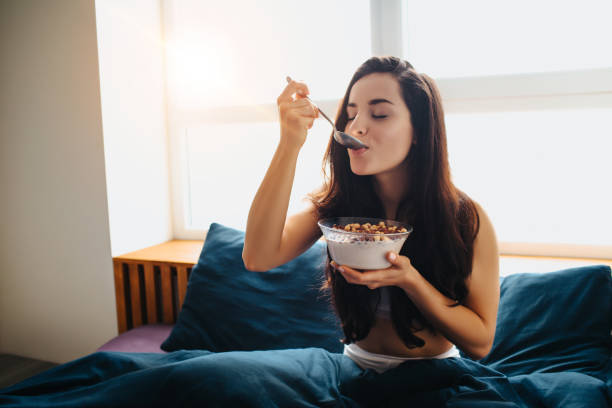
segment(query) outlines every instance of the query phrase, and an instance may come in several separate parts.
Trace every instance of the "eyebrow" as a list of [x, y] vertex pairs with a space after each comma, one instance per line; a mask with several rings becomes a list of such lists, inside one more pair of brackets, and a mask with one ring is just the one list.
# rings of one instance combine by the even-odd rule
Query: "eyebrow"
[[[376, 99], [373, 99], [368, 102], [368, 105], [375, 105], [381, 103], [388, 103], [393, 105], [393, 103], [386, 99], [380, 98]], [[348, 103], [347, 107], [356, 107], [358, 106], [354, 103]]]

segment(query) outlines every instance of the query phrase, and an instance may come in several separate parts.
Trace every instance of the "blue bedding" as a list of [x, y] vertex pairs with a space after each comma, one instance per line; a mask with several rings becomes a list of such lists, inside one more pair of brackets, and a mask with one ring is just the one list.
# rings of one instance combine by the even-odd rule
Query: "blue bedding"
[[214, 223], [209, 230], [201, 256], [190, 277], [184, 304], [173, 331], [162, 346], [169, 354], [97, 352], [57, 367], [0, 391], [0, 406], [7, 407], [202, 407], [436, 407], [612, 407], [612, 271], [605, 265], [575, 268], [545, 273], [522, 273], [500, 279], [500, 298], [494, 343], [489, 354], [477, 362], [460, 353], [462, 358], [411, 360], [381, 374], [361, 368], [341, 353], [340, 330], [327, 301], [318, 290], [326, 248], [318, 243], [293, 261], [265, 273], [245, 271], [241, 256], [245, 233]]
[[[609, 359], [594, 370], [536, 373], [507, 376], [480, 363], [466, 358], [409, 361], [381, 374], [361, 369], [346, 356], [319, 348], [281, 350], [214, 352], [195, 350], [176, 351], [165, 355], [146, 353], [98, 352], [57, 367], [0, 392], [0, 405], [8, 407], [93, 407], [97, 406], [136, 407], [196, 407], [358, 407], [409, 406], [490, 407], [612, 407], [612, 366]], [[546, 365], [546, 361], [537, 361], [539, 367]]]

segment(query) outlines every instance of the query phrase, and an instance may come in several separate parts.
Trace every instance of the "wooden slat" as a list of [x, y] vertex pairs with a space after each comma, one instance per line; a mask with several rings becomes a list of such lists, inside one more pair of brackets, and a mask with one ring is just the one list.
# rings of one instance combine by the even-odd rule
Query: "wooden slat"
[[177, 286], [179, 307], [178, 310], [180, 311], [182, 307], [184, 300], [186, 292], [188, 280], [187, 275], [187, 266], [183, 265], [177, 265]]
[[119, 335], [127, 330], [126, 309], [124, 288], [123, 273], [122, 262], [118, 261], [113, 261], [114, 273], [115, 288], [116, 300], [116, 306], [118, 329]]
[[171, 272], [170, 265], [166, 264], [160, 264], [161, 278], [162, 297], [163, 313], [163, 322], [169, 324], [174, 322], [173, 312], [172, 297], [172, 293]]
[[141, 299], [140, 292], [140, 288], [137, 264], [131, 263], [129, 265], [129, 275], [130, 289], [131, 301], [132, 323], [132, 328], [138, 327], [142, 325]]
[[156, 296], [154, 275], [153, 264], [150, 262], [143, 262], [146, 299], [147, 321], [148, 324], [153, 324], [158, 322], [157, 310], [156, 303]]

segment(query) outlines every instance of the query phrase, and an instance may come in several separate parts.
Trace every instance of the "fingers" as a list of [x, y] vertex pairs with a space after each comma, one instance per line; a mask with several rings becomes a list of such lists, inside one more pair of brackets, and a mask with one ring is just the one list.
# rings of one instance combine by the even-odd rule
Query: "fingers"
[[287, 110], [281, 114], [283, 122], [290, 126], [303, 129], [311, 128], [314, 122], [315, 118], [311, 114], [306, 111]]
[[393, 251], [389, 251], [386, 255], [387, 260], [393, 265], [395, 265], [399, 266], [403, 263], [405, 263], [410, 266], [410, 260], [409, 258], [405, 256], [401, 256]]
[[341, 272], [342, 275], [348, 283], [367, 286], [369, 289], [373, 289], [377, 288], [380, 284], [380, 280], [378, 276], [369, 271], [362, 273], [350, 268], [344, 266], [341, 268], [345, 271]]
[[305, 99], [301, 99], [288, 103], [295, 111], [303, 116], [309, 117], [316, 118], [318, 112], [315, 106], [309, 101]]
[[347, 282], [355, 284], [359, 284], [363, 285], [368, 284], [369, 280], [372, 276], [372, 271], [361, 272], [359, 271], [344, 265], [340, 266], [332, 260], [331, 264], [334, 269], [338, 272], [340, 272]]
[[383, 270], [370, 270], [360, 271], [343, 265], [339, 265], [333, 261], [330, 262], [335, 271], [341, 273], [345, 280], [350, 284], [363, 285], [372, 290], [382, 286], [386, 286], [390, 284], [388, 273], [390, 272], [387, 269]]
[[387, 254], [387, 260], [393, 264], [394, 265], [398, 265], [400, 260], [396, 253], [389, 251]]
[[[344, 265], [339, 265], [335, 262], [331, 261], [331, 265], [334, 270], [340, 273], [348, 283], [367, 286], [370, 289], [375, 289], [382, 286], [394, 285], [398, 286], [402, 281], [404, 275], [405, 267], [410, 265], [410, 260], [406, 257], [390, 251], [386, 254], [386, 258], [392, 263], [391, 267], [383, 269], [359, 271]], [[403, 266], [400, 266], [400, 263], [407, 263]], [[395, 256], [394, 260], [392, 255]]]
[[293, 101], [281, 102], [279, 105], [279, 112], [283, 115], [290, 112], [299, 116], [302, 116], [315, 119], [314, 118], [318, 117], [318, 111], [314, 104], [306, 99], [300, 99]]
[[305, 83], [292, 80], [293, 81], [289, 82], [280, 95], [277, 99], [277, 104], [279, 105], [284, 102], [290, 102], [294, 101], [293, 95], [297, 94], [296, 99], [299, 100], [303, 98], [309, 94], [309, 89]]
[[334, 261], [332, 260], [330, 263], [330, 264], [334, 269], [340, 271], [338, 272], [343, 272], [347, 270], [348, 270], [355, 273], [361, 273], [361, 271], [354, 269], [351, 268], [345, 265], [340, 265]]
[[277, 103], [281, 119], [281, 122], [291, 124], [297, 129], [303, 129], [307, 130], [312, 128], [314, 121], [319, 115], [318, 108], [306, 97], [309, 93], [309, 89], [305, 83], [291, 80], [277, 99]]
[[282, 102], [279, 103], [279, 112], [282, 122], [300, 129], [311, 129], [315, 119], [318, 115], [318, 111], [314, 104], [307, 99], [299, 99]]

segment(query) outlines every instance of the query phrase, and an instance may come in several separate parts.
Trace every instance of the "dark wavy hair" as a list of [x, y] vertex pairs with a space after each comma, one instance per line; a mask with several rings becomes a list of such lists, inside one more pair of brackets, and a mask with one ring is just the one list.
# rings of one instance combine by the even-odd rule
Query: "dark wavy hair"
[[[352, 87], [361, 78], [372, 73], [390, 73], [401, 86], [403, 98], [410, 112], [415, 142], [408, 155], [408, 191], [399, 204], [395, 220], [412, 225], [414, 229], [399, 253], [406, 256], [423, 277], [443, 294], [456, 302], [454, 306], [462, 304], [469, 293], [465, 282], [471, 273], [474, 241], [479, 228], [479, 220], [475, 203], [452, 183], [448, 159], [446, 133], [441, 98], [434, 82], [429, 76], [416, 72], [410, 63], [395, 57], [371, 57], [359, 67], [351, 79], [336, 117], [335, 124], [338, 129], [345, 129], [347, 122], [346, 108]], [[309, 195], [319, 219], [342, 216], [353, 216], [386, 218], [383, 204], [374, 189], [373, 175], [361, 176], [351, 172], [347, 149], [339, 145], [331, 136], [323, 161], [324, 184], [322, 190]], [[380, 289], [371, 290], [366, 286], [347, 283], [343, 276], [331, 270], [329, 251], [321, 290], [331, 295], [331, 302], [341, 322], [344, 335], [343, 343], [347, 344], [364, 339], [374, 324], [376, 308], [380, 300]], [[426, 342], [412, 333], [427, 329], [437, 332], [401, 288], [392, 286], [390, 292], [392, 325], [407, 348], [422, 347]], [[324, 171], [329, 164], [330, 174]]]

